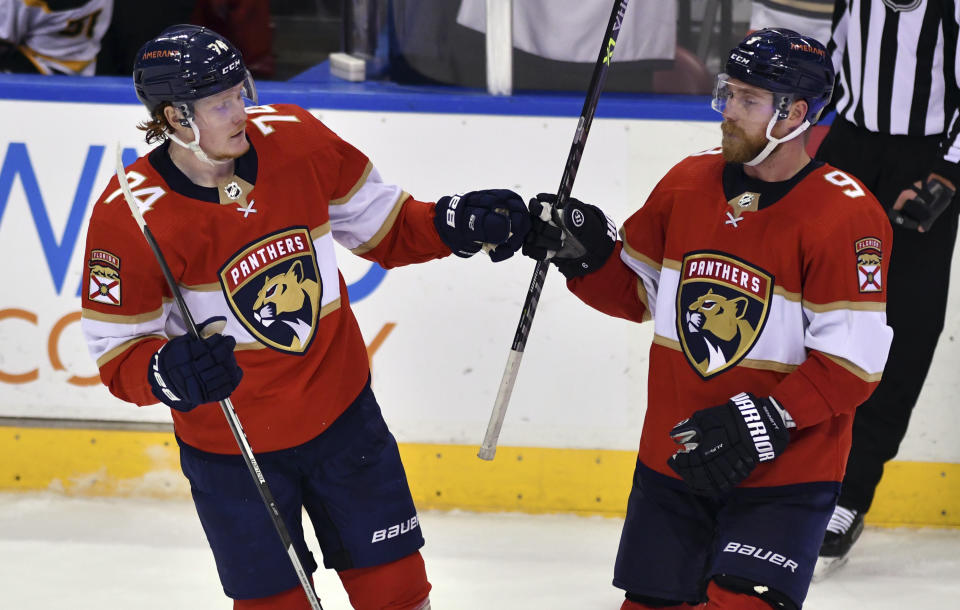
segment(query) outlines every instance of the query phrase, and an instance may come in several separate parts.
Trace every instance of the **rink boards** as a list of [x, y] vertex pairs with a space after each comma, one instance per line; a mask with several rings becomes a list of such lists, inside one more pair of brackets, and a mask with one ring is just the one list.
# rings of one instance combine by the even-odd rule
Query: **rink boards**
[[[558, 273], [548, 276], [494, 463], [482, 462], [475, 457], [492, 405], [533, 266], [520, 256], [495, 266], [481, 259], [451, 259], [387, 272], [341, 249], [340, 261], [371, 357], [374, 386], [389, 424], [400, 442], [420, 507], [621, 514], [625, 503], [645, 406], [646, 368], [651, 329], [611, 319], [589, 310], [567, 293]], [[114, 150], [119, 141], [127, 162], [148, 150], [134, 124], [146, 118], [124, 79], [36, 79], [0, 75], [0, 245], [6, 290], [0, 291], [0, 424], [0, 489], [58, 488], [71, 493], [120, 494], [185, 494], [166, 407], [135, 408], [114, 398], [100, 384], [79, 332], [79, 312], [85, 227], [93, 203], [111, 175]], [[263, 84], [260, 102], [293, 102], [313, 110], [328, 126], [368, 154], [383, 176], [423, 200], [478, 188], [509, 187], [525, 195], [556, 190], [583, 99], [562, 95], [492, 98], [480, 93], [416, 91], [387, 86]], [[574, 189], [574, 196], [600, 204], [619, 223], [639, 206], [661, 175], [685, 155], [714, 146], [720, 129], [704, 98], [659, 98], [619, 96], [602, 98]], [[960, 361], [956, 317], [949, 317], [942, 342], [898, 461], [890, 466], [871, 515], [874, 522], [960, 525], [960, 451], [947, 432], [960, 429], [960, 415], [951, 407], [960, 386], [953, 373]]]

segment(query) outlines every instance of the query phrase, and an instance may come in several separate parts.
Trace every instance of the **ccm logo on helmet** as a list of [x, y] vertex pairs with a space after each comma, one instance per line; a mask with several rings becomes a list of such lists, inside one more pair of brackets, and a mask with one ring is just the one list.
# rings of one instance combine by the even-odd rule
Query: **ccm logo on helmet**
[[221, 73], [224, 74], [234, 69], [239, 66], [241, 62], [237, 59], [226, 67], [222, 69]]
[[743, 56], [735, 53], [730, 54], [730, 59], [740, 64], [746, 65], [750, 63], [749, 58]]

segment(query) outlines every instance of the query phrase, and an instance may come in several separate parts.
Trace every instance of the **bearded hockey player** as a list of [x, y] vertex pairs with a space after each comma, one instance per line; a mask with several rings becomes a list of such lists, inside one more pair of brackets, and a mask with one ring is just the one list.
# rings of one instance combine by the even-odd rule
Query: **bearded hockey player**
[[424, 542], [395, 439], [387, 428], [370, 385], [368, 357], [338, 265], [334, 242], [388, 268], [457, 254], [466, 258], [484, 247], [496, 263], [517, 251], [529, 227], [529, 212], [517, 194], [504, 190], [477, 191], [425, 204], [383, 180], [368, 158], [299, 106], [281, 104], [245, 107], [244, 99], [256, 100], [254, 84], [236, 47], [218, 34], [196, 26], [173, 26], [143, 46], [136, 59], [133, 86], [151, 116], [144, 128], [147, 140], [163, 143], [127, 168], [127, 180], [194, 317], [217, 331], [200, 340], [188, 335], [161, 271], [113, 179], [93, 208], [86, 249], [89, 289], [83, 297], [83, 330], [105, 385], [119, 398], [142, 406], [160, 401], [171, 408], [181, 461], [225, 591], [238, 609], [290, 610], [310, 607], [217, 401], [230, 396], [307, 573], [318, 567], [303, 539], [301, 512], [305, 508], [316, 532], [325, 567], [336, 570], [355, 609], [428, 609], [430, 588], [419, 549]]
[[766, 29], [747, 36], [729, 55], [725, 73], [718, 76], [713, 107], [722, 114], [722, 147], [687, 157], [666, 174], [643, 205], [624, 225], [619, 236], [599, 208], [573, 200], [561, 210], [551, 210], [552, 197], [543, 194], [530, 203], [536, 219], [523, 251], [532, 257], [552, 260], [568, 280], [568, 288], [587, 304], [607, 314], [638, 322], [653, 319], [654, 339], [650, 351], [648, 401], [635, 473], [615, 568], [614, 585], [627, 591], [622, 610], [702, 606], [711, 609], [799, 609], [805, 599], [824, 532], [836, 501], [850, 443], [853, 411], [878, 383], [892, 336], [885, 319], [885, 281], [891, 230], [880, 206], [855, 178], [807, 157], [802, 136], [830, 99], [835, 74], [822, 43], [789, 30]]

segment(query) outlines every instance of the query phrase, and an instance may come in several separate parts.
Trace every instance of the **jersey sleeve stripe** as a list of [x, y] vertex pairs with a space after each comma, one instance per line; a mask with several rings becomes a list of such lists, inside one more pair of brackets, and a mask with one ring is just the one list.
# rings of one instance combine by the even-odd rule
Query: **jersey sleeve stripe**
[[637, 294], [645, 310], [642, 316], [642, 321], [652, 320], [656, 313], [651, 305], [655, 307], [660, 282], [661, 268], [650, 259], [634, 251], [630, 251], [624, 242], [624, 247], [621, 251], [620, 256], [622, 262], [638, 276]]
[[892, 330], [887, 326], [885, 313], [872, 311], [855, 311], [845, 309], [818, 313], [805, 310], [811, 321], [806, 331], [805, 347], [810, 350], [816, 350], [828, 356], [845, 360], [868, 376], [882, 373], [886, 362], [889, 347], [892, 337]]
[[368, 161], [366, 166], [360, 178], [345, 196], [334, 199], [330, 201], [330, 205], [343, 205], [350, 201], [365, 184], [374, 168], [373, 167], [372, 162]]
[[820, 352], [827, 358], [836, 364], [862, 380], [868, 382], [879, 382], [882, 376], [882, 371], [873, 373], [869, 373], [848, 360], [843, 358], [838, 357], [828, 353]]
[[645, 322], [652, 319], [651, 309], [649, 305], [646, 287], [642, 277], [637, 277], [637, 294], [638, 298], [645, 308], [641, 318], [641, 322]]
[[661, 267], [660, 263], [646, 256], [629, 244], [626, 238], [624, 229], [621, 227], [620, 231], [620, 236], [623, 243], [623, 252], [631, 258], [641, 262], [659, 271]]
[[858, 301], [839, 301], [821, 304], [816, 304], [803, 299], [802, 304], [805, 310], [806, 309], [816, 313], [824, 313], [833, 311], [844, 310], [866, 311], [873, 312], [886, 312], [886, 306], [884, 302], [866, 301], [862, 302]]
[[87, 308], [83, 308], [81, 314], [82, 319], [87, 320], [118, 324], [141, 324], [162, 318], [165, 309], [162, 307], [153, 311], [134, 315], [128, 315], [106, 314]]
[[361, 255], [366, 253], [377, 247], [394, 225], [404, 203], [410, 196], [407, 192], [401, 192], [399, 196], [378, 230], [366, 241], [350, 249], [354, 254]]
[[328, 234], [331, 230], [331, 224], [329, 221], [313, 229], [310, 232], [311, 239], [315, 241]]
[[[150, 334], [152, 335], [144, 335], [125, 340], [109, 349], [102, 352], [100, 356], [96, 358], [97, 367], [102, 367], [109, 362], [139, 342], [150, 339], [167, 339], [162, 335]], [[90, 343], [91, 353], [95, 348], [95, 343]]]

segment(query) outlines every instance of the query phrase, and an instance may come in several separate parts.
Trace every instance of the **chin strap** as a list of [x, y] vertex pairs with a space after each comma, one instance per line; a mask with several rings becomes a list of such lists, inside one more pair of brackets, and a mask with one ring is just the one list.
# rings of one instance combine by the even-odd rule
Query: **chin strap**
[[773, 151], [779, 144], [786, 142], [795, 138], [805, 131], [812, 124], [806, 120], [794, 130], [783, 138], [776, 138], [772, 136], [772, 130], [778, 119], [778, 113], [775, 111], [768, 124], [766, 131], [767, 145], [756, 157], [744, 164], [747, 166], [755, 166], [763, 162]]
[[[234, 160], [230, 159], [224, 160], [213, 160], [203, 151], [199, 144], [200, 138], [200, 133], [192, 117], [186, 119], [187, 126], [191, 127], [194, 135], [194, 140], [189, 143], [185, 143], [174, 134], [170, 133], [166, 135], [176, 144], [191, 151], [202, 161], [214, 167], [230, 163]], [[185, 122], [181, 120], [181, 125]]]

